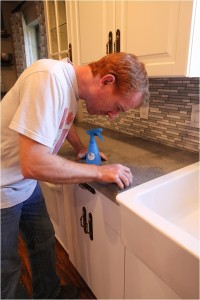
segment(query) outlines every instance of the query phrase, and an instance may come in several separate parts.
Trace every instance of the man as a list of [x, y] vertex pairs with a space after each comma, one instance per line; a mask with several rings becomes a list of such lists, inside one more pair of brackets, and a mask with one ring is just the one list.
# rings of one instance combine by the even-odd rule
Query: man
[[120, 189], [129, 186], [132, 181], [132, 175], [128, 167], [118, 164], [99, 166], [77, 163], [55, 155], [66, 138], [73, 147], [79, 159], [86, 155], [87, 150], [79, 138], [72, 124], [77, 111], [77, 100], [83, 99], [90, 114], [103, 114], [113, 118], [121, 112], [140, 106], [149, 95], [147, 74], [143, 65], [134, 55], [123, 53], [114, 53], [104, 57], [98, 61], [84, 66], [72, 65], [68, 60], [58, 61], [47, 59], [39, 60], [24, 71], [13, 87], [4, 98], [1, 103], [2, 115], [2, 144], [1, 148], [2, 160], [1, 217], [1, 262], [2, 298], [14, 298], [20, 274], [20, 263], [17, 251], [18, 234], [20, 229], [27, 244], [32, 273], [33, 298], [53, 299], [58, 298], [75, 298], [77, 290], [71, 286], [60, 287], [60, 281], [55, 271], [54, 234], [52, 225], [49, 219], [43, 197], [37, 180], [63, 184], [89, 182], [116, 183]]

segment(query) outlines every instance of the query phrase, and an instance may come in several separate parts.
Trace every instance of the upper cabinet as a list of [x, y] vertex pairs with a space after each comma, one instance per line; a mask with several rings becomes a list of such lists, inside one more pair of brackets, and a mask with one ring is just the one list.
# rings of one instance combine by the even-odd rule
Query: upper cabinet
[[95, 60], [99, 59], [107, 53], [123, 51], [132, 53], [138, 56], [145, 64], [149, 76], [179, 76], [200, 77], [200, 5], [198, 0], [150, 1], [132, 1], [120, 0], [106, 1], [102, 0], [92, 1], [79, 0], [75, 1], [55, 1], [45, 1], [45, 9], [48, 37], [49, 56], [53, 58], [60, 59], [68, 55], [76, 63], [83, 65]]
[[61, 59], [67, 57], [68, 57], [72, 60], [73, 59], [72, 54], [72, 39], [73, 39], [71, 30], [72, 30], [70, 22], [70, 7], [71, 3], [65, 0], [57, 1], [55, 0], [51, 1], [45, 0], [45, 18], [47, 30], [47, 38], [48, 46], [49, 58], [57, 59]]
[[[121, 41], [122, 49], [127, 52], [131, 52], [137, 55], [146, 65], [147, 71], [150, 76], [166, 76], [170, 75], [179, 76], [193, 76], [192, 71], [190, 68], [190, 47], [194, 46], [190, 43], [190, 35], [192, 39], [193, 32], [191, 31], [192, 23], [192, 17], [195, 13], [192, 1], [184, 1], [122, 1], [120, 11], [122, 12], [120, 21], [116, 22], [117, 27], [121, 28]], [[117, 2], [119, 6], [121, 2]]]
[[[87, 64], [100, 58], [106, 54], [106, 46], [108, 41], [109, 27], [113, 30], [115, 22], [115, 1], [84, 1], [80, 0], [75, 2], [75, 11], [74, 15], [76, 20], [74, 28], [74, 34], [77, 34], [78, 44], [78, 60], [79, 64]], [[114, 40], [112, 38], [111, 44], [113, 45]]]
[[200, 76], [200, 44], [198, 36], [200, 33], [200, 16], [199, 1], [194, 0], [184, 1], [117, 1], [75, 1], [74, 6], [74, 15], [72, 19], [74, 26], [74, 33], [77, 37], [78, 52], [77, 57], [78, 63], [85, 64], [100, 58], [110, 52], [119, 51], [129, 52], [135, 54], [145, 63], [149, 76]]

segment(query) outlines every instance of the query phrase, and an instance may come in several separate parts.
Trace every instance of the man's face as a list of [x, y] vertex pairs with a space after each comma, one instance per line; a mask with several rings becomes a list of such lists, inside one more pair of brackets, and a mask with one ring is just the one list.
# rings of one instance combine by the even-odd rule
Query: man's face
[[129, 110], [140, 106], [141, 105], [142, 97], [142, 92], [137, 92], [126, 98], [121, 96], [117, 93], [113, 91], [113, 85], [109, 85], [94, 95], [93, 94], [92, 101], [87, 101], [86, 106], [89, 113], [89, 114], [104, 115], [108, 115], [110, 119], [114, 119], [120, 112], [125, 112]]

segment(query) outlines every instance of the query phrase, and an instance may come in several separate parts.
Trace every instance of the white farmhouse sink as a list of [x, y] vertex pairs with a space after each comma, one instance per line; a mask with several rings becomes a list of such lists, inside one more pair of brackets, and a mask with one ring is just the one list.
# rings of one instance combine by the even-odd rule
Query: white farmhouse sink
[[195, 299], [199, 299], [199, 232], [199, 162], [178, 170], [121, 193], [117, 197], [117, 201], [120, 205], [121, 221], [121, 236], [123, 244], [137, 257], [166, 283], [180, 298]]

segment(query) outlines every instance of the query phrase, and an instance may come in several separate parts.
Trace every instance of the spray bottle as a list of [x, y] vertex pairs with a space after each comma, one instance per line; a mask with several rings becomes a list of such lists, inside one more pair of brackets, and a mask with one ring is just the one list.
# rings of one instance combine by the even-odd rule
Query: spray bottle
[[87, 134], [90, 135], [90, 141], [89, 143], [88, 152], [86, 156], [86, 162], [87, 164], [91, 164], [100, 165], [101, 163], [101, 159], [97, 145], [95, 138], [95, 136], [97, 136], [103, 141], [104, 141], [102, 135], [101, 137], [102, 128], [95, 128], [97, 129], [86, 130]]

